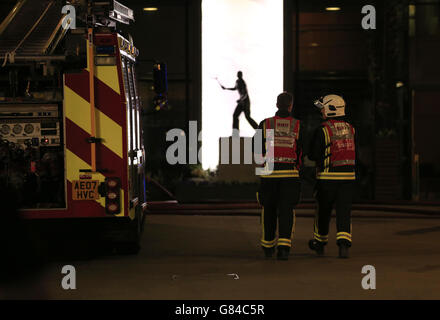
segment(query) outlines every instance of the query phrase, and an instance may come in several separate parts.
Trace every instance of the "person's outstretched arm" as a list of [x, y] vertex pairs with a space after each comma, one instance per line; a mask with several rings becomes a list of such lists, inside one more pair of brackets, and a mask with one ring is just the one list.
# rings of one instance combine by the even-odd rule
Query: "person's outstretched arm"
[[238, 86], [237, 87], [237, 83], [236, 81], [235, 87], [231, 88], [227, 88], [222, 85], [222, 87], [221, 85], [222, 89], [226, 90], [230, 90], [234, 91], [232, 90], [237, 90]]

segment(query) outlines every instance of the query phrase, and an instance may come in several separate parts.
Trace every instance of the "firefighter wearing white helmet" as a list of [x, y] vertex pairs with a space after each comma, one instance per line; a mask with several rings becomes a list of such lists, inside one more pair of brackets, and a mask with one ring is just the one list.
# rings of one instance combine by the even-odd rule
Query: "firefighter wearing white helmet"
[[314, 234], [313, 239], [309, 241], [309, 247], [319, 255], [324, 255], [324, 248], [328, 241], [329, 225], [333, 206], [336, 210], [336, 218], [337, 232], [336, 236], [340, 258], [347, 258], [349, 249], [351, 245], [351, 209], [355, 177], [356, 154], [355, 145], [355, 128], [345, 120], [345, 110], [346, 104], [343, 98], [337, 95], [331, 94], [314, 101], [314, 105], [320, 109], [322, 118], [322, 123], [315, 131], [308, 156], [311, 160], [316, 161], [317, 170], [316, 197], [318, 209], [314, 224]]
[[343, 98], [337, 95], [327, 95], [320, 99], [315, 101], [314, 104], [320, 109], [321, 109], [324, 114], [326, 118], [331, 118], [345, 116], [345, 102]]

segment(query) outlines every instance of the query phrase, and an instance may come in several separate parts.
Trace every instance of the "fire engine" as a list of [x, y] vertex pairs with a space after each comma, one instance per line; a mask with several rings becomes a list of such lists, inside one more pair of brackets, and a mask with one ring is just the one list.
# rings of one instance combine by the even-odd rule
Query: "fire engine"
[[83, 0], [70, 2], [50, 0], [34, 1], [19, 0], [0, 26], [0, 144], [0, 178], [21, 196], [22, 209], [21, 214], [24, 219], [67, 219], [111, 221], [113, 228], [123, 231], [122, 241], [138, 249], [146, 201], [144, 169], [145, 154], [142, 137], [141, 106], [136, 77], [135, 65], [139, 52], [130, 36], [126, 37], [116, 30], [119, 23], [127, 24], [134, 20], [133, 11], [117, 1], [96, 2]]

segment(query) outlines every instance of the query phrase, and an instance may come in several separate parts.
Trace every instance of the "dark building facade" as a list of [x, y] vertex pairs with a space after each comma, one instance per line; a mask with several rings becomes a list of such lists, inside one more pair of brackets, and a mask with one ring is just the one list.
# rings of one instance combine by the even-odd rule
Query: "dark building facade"
[[[440, 52], [439, 30], [440, 0], [420, 1], [337, 1], [338, 11], [327, 11], [330, 2], [313, 0], [284, 0], [284, 88], [295, 94], [297, 116], [304, 120], [306, 131], [312, 130], [319, 122], [319, 118], [314, 111], [311, 103], [316, 97], [330, 92], [342, 94], [348, 104], [348, 113], [359, 134], [359, 164], [358, 199], [372, 200], [389, 199], [435, 199], [440, 197], [437, 187], [440, 176], [440, 156], [438, 148], [433, 147], [436, 124], [440, 119], [438, 104], [440, 91], [439, 73], [440, 65], [437, 58]], [[135, 10], [136, 23], [129, 28], [142, 53], [139, 63], [139, 74], [144, 102], [147, 112], [145, 119], [147, 149], [154, 150], [149, 159], [152, 171], [164, 166], [163, 159], [167, 144], [164, 138], [165, 132], [171, 128], [186, 128], [189, 120], [197, 120], [201, 130], [201, 84], [201, 0], [173, 1], [142, 1], [131, 0], [126, 3]], [[169, 97], [171, 110], [159, 113], [149, 112], [152, 96], [151, 60], [156, 59], [167, 62], [169, 73]], [[361, 11], [364, 5], [373, 5], [376, 10], [376, 30], [364, 30], [360, 24], [364, 15]], [[180, 179], [185, 168], [177, 167], [161, 169], [169, 179]], [[146, 12], [142, 9], [149, 6], [159, 8], [157, 12]]]
[[[324, 94], [333, 93], [342, 95], [348, 103], [348, 114], [357, 130], [359, 138], [359, 175], [357, 198], [365, 200], [398, 199], [440, 200], [440, 150], [435, 139], [440, 118], [440, 61], [440, 0], [389, 0], [353, 1], [284, 0], [284, 89], [295, 94], [295, 115], [303, 120], [304, 132], [309, 133], [320, 121], [311, 101]], [[124, 0], [123, 3], [134, 10], [135, 22], [129, 26], [121, 26], [122, 31], [131, 35], [140, 51], [137, 69], [139, 85], [144, 111], [144, 132], [147, 155], [147, 169], [150, 174], [170, 186], [189, 175], [192, 168], [185, 165], [170, 166], [166, 163], [165, 154], [169, 143], [165, 138], [166, 132], [173, 128], [187, 129], [189, 120], [198, 121], [199, 130], [203, 129], [202, 116], [202, 49], [201, 42], [202, 0]], [[169, 88], [168, 92], [169, 110], [155, 111], [153, 105], [154, 94], [152, 68], [154, 61], [167, 62]], [[364, 30], [360, 24], [364, 15], [361, 11], [364, 5], [373, 5], [376, 10], [376, 30]], [[0, 3], [0, 19], [6, 17], [16, 1], [7, 0]], [[0, 81], [8, 82], [7, 75], [2, 74]], [[340, 10], [328, 11], [329, 6], [337, 6]], [[158, 11], [145, 11], [149, 7], [155, 7]], [[314, 167], [308, 167], [310, 178]], [[305, 190], [310, 193], [311, 184]]]
[[[304, 119], [308, 130], [312, 129], [319, 120], [316, 114], [311, 111], [311, 101], [318, 95], [332, 92], [340, 94], [347, 100], [349, 115], [359, 134], [358, 199], [382, 200], [387, 199], [439, 199], [438, 186], [440, 160], [437, 148], [433, 147], [435, 132], [435, 124], [439, 119], [437, 104], [439, 91], [438, 80], [433, 74], [438, 74], [440, 66], [437, 58], [439, 51], [439, 1], [332, 1], [299, 1], [285, 1], [285, 70], [284, 79], [286, 89], [295, 93], [298, 107], [298, 116]], [[364, 30], [361, 26], [361, 21], [364, 16], [361, 11], [364, 5], [373, 5], [376, 10], [376, 30]], [[340, 10], [330, 11], [326, 8], [337, 6]]]

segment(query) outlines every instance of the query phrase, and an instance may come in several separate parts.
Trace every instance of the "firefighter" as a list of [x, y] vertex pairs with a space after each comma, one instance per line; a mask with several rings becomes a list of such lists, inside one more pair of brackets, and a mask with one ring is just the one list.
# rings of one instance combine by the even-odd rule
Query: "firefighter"
[[328, 241], [329, 225], [333, 206], [336, 210], [336, 218], [337, 232], [336, 236], [340, 258], [348, 258], [348, 253], [351, 246], [351, 208], [355, 177], [355, 128], [345, 120], [345, 101], [341, 96], [331, 94], [315, 101], [315, 105], [320, 109], [323, 122], [316, 130], [312, 140], [308, 157], [317, 163], [317, 180], [315, 192], [318, 208], [314, 223], [314, 238], [309, 241], [309, 247], [319, 255], [324, 255], [324, 248]]
[[[295, 207], [299, 201], [300, 191], [299, 168], [302, 160], [301, 149], [299, 143], [300, 121], [292, 117], [293, 98], [291, 94], [284, 92], [277, 97], [277, 106], [278, 110], [275, 115], [262, 121], [258, 127], [262, 133], [262, 153], [265, 157], [266, 169], [270, 161], [273, 169], [266, 175], [261, 175], [260, 187], [257, 198], [262, 207], [261, 219], [262, 231], [261, 245], [266, 257], [271, 258], [275, 252], [275, 248], [277, 245], [277, 259], [282, 260], [288, 260], [292, 241], [295, 223]], [[276, 234], [278, 222], [278, 240]]]

